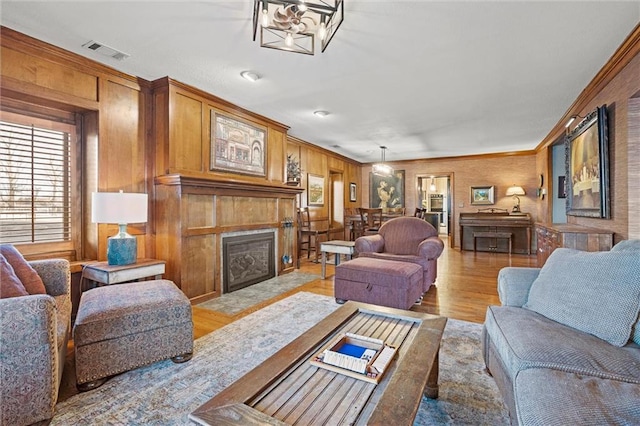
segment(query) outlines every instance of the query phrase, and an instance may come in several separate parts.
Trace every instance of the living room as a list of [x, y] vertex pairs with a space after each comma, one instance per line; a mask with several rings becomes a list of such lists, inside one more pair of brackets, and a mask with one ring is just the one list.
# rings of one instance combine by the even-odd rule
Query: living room
[[[346, 223], [337, 210], [369, 206], [372, 192], [370, 176], [373, 161], [359, 161], [289, 134], [289, 123], [283, 123], [230, 102], [200, 88], [168, 77], [146, 80], [4, 26], [0, 34], [2, 57], [1, 103], [3, 122], [8, 114], [22, 114], [63, 122], [79, 130], [82, 155], [76, 157], [80, 179], [72, 183], [76, 203], [72, 221], [75, 230], [68, 242], [17, 245], [27, 260], [62, 258], [71, 261], [77, 306], [82, 263], [107, 260], [107, 239], [118, 232], [117, 224], [96, 224], [91, 222], [91, 192], [141, 192], [149, 195], [149, 211], [147, 223], [130, 225], [127, 230], [137, 238], [137, 257], [158, 259], [166, 262], [165, 278], [175, 282], [194, 305], [223, 295], [221, 251], [226, 236], [264, 230], [275, 233], [278, 259], [294, 254], [294, 245], [288, 244], [285, 223], [296, 215], [297, 207], [308, 205], [309, 176], [322, 177], [326, 194], [339, 197], [338, 207], [327, 202], [309, 206], [313, 223], [333, 227], [332, 239], [345, 239]], [[566, 131], [565, 125], [571, 116], [585, 117], [599, 106], [607, 105], [609, 132], [609, 217], [567, 216], [567, 223], [612, 233], [613, 244], [640, 237], [640, 168], [640, 28], [636, 25], [599, 71], [556, 120], [552, 128], [542, 129], [547, 134], [529, 149], [479, 154], [385, 161], [395, 169], [404, 171], [404, 206], [409, 215], [421, 204], [417, 181], [422, 176], [448, 176], [451, 181], [452, 214], [449, 235], [442, 235], [455, 262], [465, 273], [474, 266], [494, 281], [484, 285], [496, 287], [495, 278], [501, 266], [536, 266], [536, 237], [530, 242], [531, 255], [492, 253], [460, 251], [460, 214], [477, 212], [483, 205], [472, 204], [471, 187], [495, 187], [492, 208], [512, 210], [515, 200], [505, 192], [516, 183], [526, 194], [519, 196], [520, 210], [529, 214], [532, 223], [553, 223], [553, 204], [565, 202], [558, 195], [555, 149], [562, 144]], [[265, 132], [266, 161], [262, 174], [230, 172], [214, 165], [212, 137], [218, 116], [230, 118]], [[287, 157], [298, 159], [303, 172], [297, 185], [287, 185]], [[447, 310], [446, 302], [454, 306], [461, 300], [441, 301], [427, 294], [422, 311]], [[282, 262], [276, 263], [277, 276], [295, 272], [295, 262]], [[321, 281], [319, 293], [332, 294], [331, 281]], [[319, 265], [303, 260], [303, 269], [317, 274]], [[450, 274], [452, 279], [461, 272], [441, 270], [442, 280]], [[497, 291], [491, 290], [490, 304], [497, 301]], [[463, 307], [453, 318], [466, 319]], [[355, 184], [355, 197], [351, 197], [351, 184]]]

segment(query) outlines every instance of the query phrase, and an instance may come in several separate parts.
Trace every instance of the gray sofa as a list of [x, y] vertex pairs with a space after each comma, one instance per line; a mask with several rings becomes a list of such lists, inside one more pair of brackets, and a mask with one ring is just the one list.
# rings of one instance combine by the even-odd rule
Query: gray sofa
[[587, 253], [568, 249], [556, 249], [542, 268], [503, 268], [498, 275], [498, 289], [502, 306], [492, 306], [488, 308], [483, 329], [483, 348], [485, 363], [502, 394], [513, 424], [532, 425], [640, 425], [640, 249], [640, 240], [619, 242], [610, 252]]

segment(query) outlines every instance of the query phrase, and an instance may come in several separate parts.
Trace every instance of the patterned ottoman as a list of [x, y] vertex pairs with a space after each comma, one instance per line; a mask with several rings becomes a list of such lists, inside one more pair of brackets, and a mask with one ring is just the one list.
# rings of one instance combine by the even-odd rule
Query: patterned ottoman
[[420, 265], [408, 262], [387, 260], [364, 257], [360, 257], [336, 266], [334, 288], [336, 302], [341, 303], [350, 300], [402, 309], [408, 309], [422, 296], [422, 289], [423, 271]]
[[193, 327], [190, 301], [172, 281], [164, 280], [153, 280], [140, 282], [105, 286], [86, 291], [82, 294], [73, 333], [76, 369], [76, 384], [80, 391], [91, 390], [103, 384], [110, 376], [164, 359], [171, 358], [175, 362], [189, 361], [193, 350]]

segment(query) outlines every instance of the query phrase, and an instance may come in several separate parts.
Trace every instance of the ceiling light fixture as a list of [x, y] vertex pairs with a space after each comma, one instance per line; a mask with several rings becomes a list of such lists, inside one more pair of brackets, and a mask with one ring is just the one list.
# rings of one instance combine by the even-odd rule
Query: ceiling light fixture
[[249, 81], [254, 82], [255, 82], [261, 78], [258, 74], [252, 71], [246, 70], [248, 71], [242, 71], [240, 74], [243, 78]]
[[321, 51], [324, 52], [343, 21], [344, 13], [344, 0], [254, 0], [253, 23], [253, 40], [255, 41], [260, 26], [260, 45], [263, 47], [292, 52], [314, 55], [315, 37], [319, 38], [321, 43]]
[[435, 182], [434, 177], [432, 177], [431, 180], [430, 186], [430, 190], [431, 192], [435, 192], [437, 188]]
[[381, 146], [382, 153], [381, 154], [381, 162], [379, 163], [373, 164], [372, 169], [372, 174], [383, 177], [389, 177], [394, 174], [394, 170], [392, 167], [385, 163], [385, 152], [387, 148], [386, 146]]
[[330, 112], [323, 110], [317, 110], [316, 112], [315, 110], [313, 114], [317, 116], [317, 117], [324, 118], [331, 114], [330, 113]]

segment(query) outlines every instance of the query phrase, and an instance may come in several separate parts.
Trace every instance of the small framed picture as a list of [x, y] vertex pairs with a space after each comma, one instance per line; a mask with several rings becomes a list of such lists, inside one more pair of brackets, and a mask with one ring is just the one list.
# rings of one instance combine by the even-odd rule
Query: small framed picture
[[324, 182], [324, 177], [318, 175], [308, 174], [307, 184], [308, 205], [316, 205], [320, 206], [324, 205], [324, 197], [325, 193]]
[[356, 202], [357, 200], [357, 188], [356, 183], [350, 183], [349, 190], [349, 198], [350, 202]]
[[471, 186], [471, 205], [489, 205], [494, 204], [494, 198], [495, 186]]

